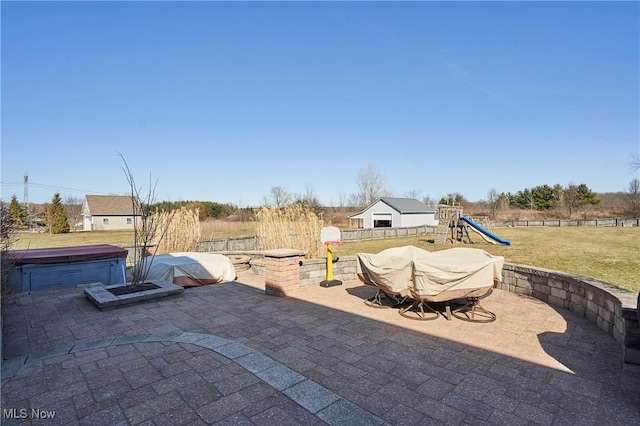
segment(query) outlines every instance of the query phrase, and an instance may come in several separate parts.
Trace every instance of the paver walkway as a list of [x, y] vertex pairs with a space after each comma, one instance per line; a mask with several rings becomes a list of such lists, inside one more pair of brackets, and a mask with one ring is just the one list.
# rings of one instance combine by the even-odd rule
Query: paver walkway
[[[263, 280], [246, 270], [236, 282], [185, 290], [185, 296], [100, 312], [83, 297], [81, 289], [63, 289], [22, 296], [18, 305], [3, 310], [4, 356], [2, 382], [3, 424], [212, 424], [518, 424], [640, 424], [640, 372], [621, 368], [621, 348], [614, 340], [585, 319], [530, 298], [496, 290], [483, 304], [499, 316], [493, 324], [473, 324], [458, 320], [412, 321], [398, 315], [397, 310], [372, 309], [362, 303], [376, 291], [356, 281], [332, 288], [312, 287], [299, 290], [292, 298], [265, 296]], [[55, 418], [46, 420], [34, 418], [55, 412]]]

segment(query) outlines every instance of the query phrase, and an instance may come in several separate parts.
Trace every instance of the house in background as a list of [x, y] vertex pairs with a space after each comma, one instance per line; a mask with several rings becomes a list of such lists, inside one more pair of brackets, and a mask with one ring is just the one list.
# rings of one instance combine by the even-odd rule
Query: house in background
[[134, 210], [131, 196], [116, 196], [86, 195], [82, 208], [83, 224], [83, 230], [88, 231], [117, 230], [121, 230], [134, 229], [134, 224], [138, 222], [134, 218], [140, 218], [140, 214], [134, 215]]
[[426, 225], [437, 226], [438, 222], [435, 210], [429, 208], [423, 203], [415, 199], [409, 198], [404, 198], [382, 197], [370, 205], [360, 212], [349, 216], [350, 219], [358, 221], [361, 228], [400, 227], [406, 227]]

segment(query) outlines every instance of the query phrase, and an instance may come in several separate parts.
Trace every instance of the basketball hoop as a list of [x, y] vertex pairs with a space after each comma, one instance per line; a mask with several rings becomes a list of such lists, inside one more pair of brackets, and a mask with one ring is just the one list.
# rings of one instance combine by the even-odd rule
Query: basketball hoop
[[320, 240], [322, 244], [329, 245], [342, 245], [341, 238], [341, 234], [339, 228], [335, 227], [324, 227], [321, 231]]
[[321, 231], [320, 240], [326, 247], [327, 251], [326, 262], [326, 279], [319, 284], [323, 287], [330, 287], [343, 284], [342, 282], [333, 278], [333, 247], [343, 245], [339, 228], [335, 227], [324, 227]]

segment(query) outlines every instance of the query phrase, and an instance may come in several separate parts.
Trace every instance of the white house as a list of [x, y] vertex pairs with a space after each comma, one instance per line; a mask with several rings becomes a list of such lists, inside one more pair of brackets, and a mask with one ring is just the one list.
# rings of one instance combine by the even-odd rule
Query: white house
[[135, 217], [140, 218], [139, 214], [135, 215], [131, 196], [113, 196], [87, 195], [82, 205], [83, 227], [85, 231], [119, 230], [134, 229]]
[[438, 226], [438, 221], [435, 210], [429, 208], [423, 203], [415, 199], [407, 198], [382, 197], [370, 205], [360, 212], [349, 216], [350, 219], [359, 220], [361, 228], [397, 227], [407, 227], [425, 225]]

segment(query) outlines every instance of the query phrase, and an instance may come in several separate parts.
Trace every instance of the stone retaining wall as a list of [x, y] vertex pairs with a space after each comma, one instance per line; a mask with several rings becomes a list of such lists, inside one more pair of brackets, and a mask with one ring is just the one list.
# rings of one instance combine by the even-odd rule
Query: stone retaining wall
[[636, 309], [637, 299], [637, 294], [625, 289], [591, 278], [569, 274], [542, 268], [505, 263], [503, 270], [503, 280], [501, 289], [520, 294], [528, 295], [541, 300], [553, 306], [567, 309], [586, 317], [593, 322], [601, 329], [611, 335], [620, 343], [624, 343], [625, 328], [623, 314], [624, 310]]

